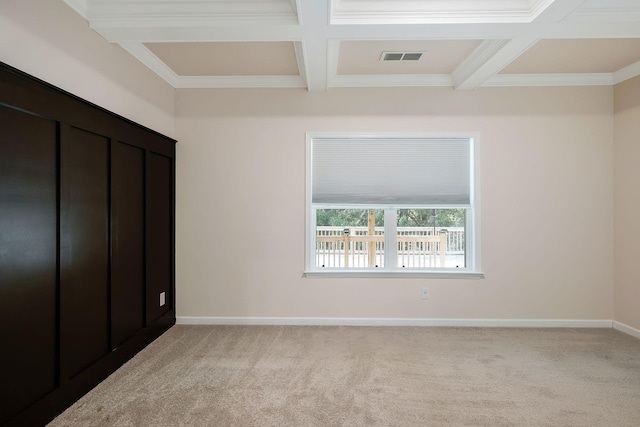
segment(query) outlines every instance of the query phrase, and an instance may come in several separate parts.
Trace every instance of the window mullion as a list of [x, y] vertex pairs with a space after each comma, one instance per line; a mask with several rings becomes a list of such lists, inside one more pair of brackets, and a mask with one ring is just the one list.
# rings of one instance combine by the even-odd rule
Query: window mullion
[[307, 245], [307, 256], [305, 261], [307, 270], [314, 269], [317, 265], [317, 255], [316, 251], [317, 247], [316, 236], [316, 207], [312, 205], [308, 208], [307, 217], [307, 221], [309, 225], [307, 228], [307, 237], [306, 241]]
[[384, 227], [385, 269], [397, 269], [397, 210], [394, 208], [384, 208]]

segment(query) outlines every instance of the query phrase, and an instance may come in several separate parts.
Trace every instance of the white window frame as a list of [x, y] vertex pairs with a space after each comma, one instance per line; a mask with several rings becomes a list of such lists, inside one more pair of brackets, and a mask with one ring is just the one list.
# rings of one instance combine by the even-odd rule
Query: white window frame
[[[306, 132], [306, 215], [305, 264], [304, 277], [313, 278], [332, 277], [377, 278], [392, 277], [415, 278], [432, 278], [436, 279], [449, 278], [482, 279], [484, 275], [480, 268], [480, 203], [479, 184], [480, 170], [479, 157], [480, 135], [475, 133], [340, 133]], [[350, 269], [346, 268], [322, 269], [315, 266], [316, 229], [316, 220], [315, 207], [312, 202], [312, 146], [313, 140], [323, 138], [357, 139], [380, 138], [409, 139], [426, 139], [467, 138], [471, 140], [471, 194], [470, 207], [467, 212], [465, 228], [466, 238], [466, 267], [461, 269], [398, 269], [393, 261], [383, 269], [367, 268]], [[404, 207], [384, 206], [342, 206], [331, 205], [326, 208], [376, 208], [385, 209], [385, 248], [395, 244], [390, 239], [395, 239], [397, 233], [393, 232], [396, 226], [394, 221], [387, 226], [387, 216], [390, 209], [400, 209]]]

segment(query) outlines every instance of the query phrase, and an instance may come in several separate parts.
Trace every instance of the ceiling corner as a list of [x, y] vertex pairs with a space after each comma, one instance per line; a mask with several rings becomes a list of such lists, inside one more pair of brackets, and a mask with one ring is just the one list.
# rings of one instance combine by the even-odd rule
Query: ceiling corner
[[88, 20], [89, 18], [90, 4], [90, 0], [63, 0], [65, 4], [66, 4], [83, 17]]

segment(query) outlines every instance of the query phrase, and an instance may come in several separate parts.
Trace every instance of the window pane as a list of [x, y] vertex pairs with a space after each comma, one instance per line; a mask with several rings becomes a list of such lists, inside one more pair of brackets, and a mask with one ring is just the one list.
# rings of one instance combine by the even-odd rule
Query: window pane
[[375, 268], [384, 266], [384, 211], [379, 209], [316, 209], [316, 243], [315, 266], [330, 268]]
[[398, 236], [397, 249], [397, 264], [399, 268], [462, 268], [466, 267], [465, 246], [465, 209], [397, 209], [397, 232]]

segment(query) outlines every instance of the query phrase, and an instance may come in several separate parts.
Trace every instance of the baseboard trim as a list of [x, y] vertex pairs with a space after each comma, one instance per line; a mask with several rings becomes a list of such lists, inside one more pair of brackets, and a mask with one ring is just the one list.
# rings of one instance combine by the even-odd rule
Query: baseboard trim
[[176, 325], [276, 325], [315, 326], [401, 326], [486, 327], [557, 328], [613, 328], [613, 320], [575, 320], [553, 319], [438, 319], [406, 318], [304, 318], [282, 317], [194, 317], [184, 316], [176, 318]]
[[620, 322], [614, 320], [613, 324], [613, 328], [624, 333], [632, 336], [636, 338], [640, 339], [640, 330], [632, 327]]

